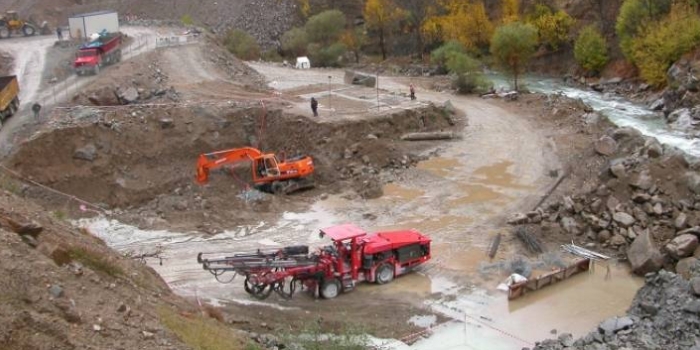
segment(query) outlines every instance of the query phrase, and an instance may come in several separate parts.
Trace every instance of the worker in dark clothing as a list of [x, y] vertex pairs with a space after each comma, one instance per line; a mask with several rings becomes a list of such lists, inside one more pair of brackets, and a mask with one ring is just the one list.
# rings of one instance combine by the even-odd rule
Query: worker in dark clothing
[[38, 103], [34, 103], [32, 106], [32, 110], [35, 119], [39, 117], [40, 109], [41, 111], [41, 105]]
[[416, 100], [415, 92], [415, 88], [413, 84], [410, 84], [410, 96], [411, 100]]
[[318, 102], [313, 96], [311, 99], [311, 107], [314, 117], [318, 117], [318, 113], [317, 110], [318, 106]]
[[57, 27], [56, 31], [57, 35], [59, 41], [63, 40], [62, 30], [61, 27]]

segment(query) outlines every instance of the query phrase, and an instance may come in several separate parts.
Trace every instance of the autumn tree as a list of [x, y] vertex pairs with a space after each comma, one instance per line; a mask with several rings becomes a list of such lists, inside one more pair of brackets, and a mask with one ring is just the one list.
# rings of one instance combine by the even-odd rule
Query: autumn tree
[[593, 24], [584, 28], [579, 34], [575, 42], [574, 49], [574, 55], [577, 62], [583, 69], [589, 72], [597, 73], [601, 71], [608, 61], [607, 46], [605, 39], [600, 32]]
[[432, 1], [422, 0], [402, 0], [401, 4], [406, 12], [407, 31], [411, 33], [414, 38], [416, 48], [422, 59], [425, 49], [425, 43], [424, 32], [422, 29], [424, 25], [429, 18], [432, 8]]
[[661, 20], [644, 26], [636, 38], [632, 41], [631, 48], [635, 64], [639, 69], [641, 77], [648, 83], [658, 87], [663, 86], [666, 82], [667, 77], [666, 73], [669, 67], [683, 55], [700, 45], [700, 17], [694, 8], [689, 8], [682, 4], [677, 4], [668, 16]]
[[535, 52], [537, 41], [537, 30], [531, 24], [523, 24], [519, 22], [515, 22], [497, 28], [491, 41], [490, 49], [493, 56], [497, 63], [513, 75], [514, 81], [514, 88], [518, 91], [518, 77], [525, 69], [529, 60]]
[[672, 0], [625, 0], [621, 7], [615, 26], [615, 30], [623, 53], [629, 61], [634, 62], [633, 48], [632, 47], [634, 39], [641, 30], [646, 26], [660, 19], [670, 11]]
[[400, 8], [391, 0], [367, 0], [364, 10], [364, 16], [368, 29], [376, 32], [379, 40], [379, 44], [383, 59], [386, 60], [387, 54], [386, 42], [393, 29], [397, 27], [399, 21], [406, 16], [405, 11]]
[[340, 41], [346, 48], [348, 50], [353, 53], [355, 59], [355, 63], [359, 63], [360, 57], [361, 47], [366, 43], [366, 37], [360, 28], [352, 28], [347, 30], [340, 36]]
[[557, 50], [561, 44], [566, 43], [569, 39], [569, 33], [571, 28], [576, 21], [564, 11], [560, 10], [555, 12], [547, 6], [541, 4], [537, 4], [532, 12], [527, 18], [527, 22], [533, 25], [537, 28], [540, 43], [546, 45], [552, 49]]
[[512, 23], [519, 20], [520, 2], [522, 0], [501, 0], [501, 22], [504, 24]]
[[442, 14], [432, 15], [426, 20], [423, 26], [423, 31], [430, 37], [436, 40], [447, 42], [453, 40], [458, 42], [465, 46], [468, 50], [476, 52], [478, 49], [488, 47], [489, 42], [493, 32], [493, 26], [488, 17], [482, 1], [446, 0], [440, 0], [437, 8], [433, 8], [433, 12], [437, 12]]

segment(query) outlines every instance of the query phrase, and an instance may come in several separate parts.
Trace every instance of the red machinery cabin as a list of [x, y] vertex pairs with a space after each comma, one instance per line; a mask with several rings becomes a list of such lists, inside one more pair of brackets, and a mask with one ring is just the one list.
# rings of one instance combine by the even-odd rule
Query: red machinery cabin
[[351, 290], [356, 282], [363, 280], [383, 284], [391, 282], [395, 277], [409, 272], [411, 268], [430, 259], [430, 239], [413, 229], [396, 231], [379, 232], [369, 235], [362, 229], [352, 224], [345, 224], [326, 228], [321, 230], [321, 236], [329, 236], [333, 241], [339, 257], [336, 261], [335, 272], [336, 277], [340, 278], [344, 291]]

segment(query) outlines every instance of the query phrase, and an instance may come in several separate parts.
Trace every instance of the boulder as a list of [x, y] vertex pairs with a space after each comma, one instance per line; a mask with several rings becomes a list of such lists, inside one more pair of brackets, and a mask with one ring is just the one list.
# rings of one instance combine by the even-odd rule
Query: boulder
[[651, 158], [657, 158], [663, 155], [663, 148], [661, 144], [655, 139], [651, 139], [646, 142], [645, 146], [646, 150], [646, 154]]
[[700, 277], [695, 277], [690, 280], [691, 288], [692, 291], [696, 296], [700, 296]]
[[345, 84], [362, 85], [368, 87], [375, 87], [376, 83], [376, 77], [374, 76], [349, 70], [345, 70], [344, 80]]
[[528, 222], [528, 218], [526, 214], [520, 213], [515, 213], [507, 222], [508, 224], [515, 225], [524, 224]]
[[166, 129], [174, 127], [174, 123], [173, 119], [169, 118], [161, 118], [160, 117], [159, 122], [161, 129]]
[[120, 92], [119, 95], [120, 99], [125, 103], [123, 104], [129, 104], [135, 102], [139, 99], [139, 94], [137, 89], [133, 87], [130, 87], [125, 90]]
[[629, 317], [626, 316], [622, 317], [613, 317], [602, 322], [599, 326], [599, 332], [605, 334], [610, 335], [622, 330], [626, 329], [632, 326], [635, 322]]
[[653, 180], [649, 172], [645, 170], [640, 173], [632, 178], [630, 182], [630, 186], [638, 189], [645, 190], [649, 190], [653, 185]]
[[574, 218], [570, 217], [563, 217], [560, 222], [560, 224], [562, 228], [565, 232], [569, 234], [573, 234], [577, 235], [581, 233], [578, 224]]
[[93, 105], [100, 106], [116, 106], [121, 105], [119, 97], [111, 87], [106, 87], [106, 86], [92, 92], [87, 98]]
[[680, 230], [684, 229], [687, 225], [688, 219], [687, 215], [684, 212], [680, 212], [674, 221], [674, 225], [676, 229]]
[[688, 257], [678, 261], [675, 268], [677, 274], [683, 277], [684, 279], [689, 280], [693, 275], [700, 266], [698, 265], [699, 260], [693, 257]]
[[631, 215], [624, 212], [616, 212], [613, 216], [613, 220], [616, 222], [621, 226], [625, 228], [632, 226], [635, 223], [636, 219], [632, 216]]
[[663, 98], [660, 98], [651, 103], [651, 104], [649, 108], [654, 111], [661, 111], [664, 107], [665, 103]]
[[641, 132], [631, 127], [620, 127], [622, 128], [617, 128], [613, 133], [612, 137], [617, 141], [619, 141], [624, 139], [638, 137], [642, 136]]
[[659, 250], [654, 243], [649, 230], [644, 230], [633, 242], [627, 252], [627, 256], [634, 272], [640, 275], [645, 275], [646, 273], [658, 271], [663, 266], [664, 260]]
[[73, 156], [73, 158], [92, 162], [96, 159], [97, 154], [97, 150], [95, 145], [91, 143], [75, 150]]
[[695, 172], [687, 172], [685, 175], [686, 184], [689, 190], [694, 193], [696, 194], [700, 194], [700, 174], [699, 174]]
[[608, 136], [603, 136], [593, 144], [596, 152], [602, 155], [606, 156], [610, 156], [616, 152], [618, 146], [616, 141], [612, 137]]
[[619, 178], [623, 178], [627, 175], [626, 172], [626, 168], [622, 159], [616, 159], [610, 162], [610, 171], [615, 177]]
[[606, 230], [603, 230], [599, 232], [597, 238], [599, 243], [604, 243], [610, 239], [611, 238], [611, 234], [610, 231]]
[[667, 251], [672, 258], [679, 259], [684, 258], [692, 255], [698, 246], [698, 237], [692, 234], [684, 234], [676, 237], [671, 240], [665, 247], [666, 253]]
[[627, 243], [626, 239], [623, 235], [619, 234], [615, 234], [610, 240], [610, 244], [613, 246], [619, 246], [623, 245]]

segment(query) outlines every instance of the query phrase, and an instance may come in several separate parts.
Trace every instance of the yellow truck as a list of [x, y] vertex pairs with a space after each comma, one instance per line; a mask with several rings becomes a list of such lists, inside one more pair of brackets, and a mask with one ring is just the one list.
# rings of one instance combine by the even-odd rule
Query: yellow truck
[[0, 79], [0, 127], [2, 127], [3, 122], [18, 111], [19, 107], [19, 85], [16, 76], [2, 76]]

